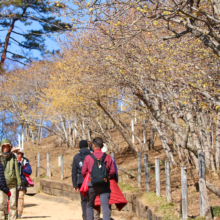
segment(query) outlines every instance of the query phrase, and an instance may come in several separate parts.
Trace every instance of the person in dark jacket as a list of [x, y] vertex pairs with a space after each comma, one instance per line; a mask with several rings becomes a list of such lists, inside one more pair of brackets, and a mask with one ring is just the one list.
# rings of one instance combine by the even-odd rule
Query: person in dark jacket
[[11, 196], [11, 193], [9, 189], [6, 184], [6, 180], [5, 178], [3, 166], [1, 162], [1, 159], [0, 162], [0, 190], [4, 192], [6, 195]]
[[[85, 157], [88, 155], [90, 155], [90, 151], [88, 148], [88, 143], [86, 140], [82, 140], [81, 142], [80, 140], [79, 146], [80, 150], [78, 154], [75, 155], [73, 160], [72, 167], [72, 181], [74, 189], [75, 192], [79, 192], [79, 190], [83, 182], [83, 177], [81, 173], [81, 171]], [[81, 200], [81, 204], [83, 215], [82, 214], [83, 220], [87, 220], [86, 211], [87, 200], [85, 197], [84, 198], [80, 192]]]

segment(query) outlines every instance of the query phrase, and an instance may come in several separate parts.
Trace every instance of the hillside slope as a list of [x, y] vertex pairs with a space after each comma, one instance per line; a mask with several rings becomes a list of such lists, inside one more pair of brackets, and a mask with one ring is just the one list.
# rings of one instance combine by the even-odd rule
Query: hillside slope
[[[32, 177], [35, 177], [36, 173], [37, 158], [37, 154], [40, 153], [40, 162], [42, 167], [41, 172], [41, 178], [46, 178], [46, 170], [42, 169], [46, 167], [46, 154], [49, 153], [50, 157], [50, 163], [55, 169], [51, 168], [52, 180], [61, 181], [60, 169], [58, 166], [58, 157], [63, 153], [64, 161], [64, 178], [63, 182], [72, 183], [71, 174], [72, 162], [74, 155], [78, 153], [79, 149], [75, 148], [66, 149], [66, 145], [59, 146], [57, 138], [54, 135], [43, 139], [40, 145], [34, 145], [30, 142], [25, 142], [24, 147], [26, 156], [30, 161], [33, 171]], [[150, 187], [150, 191], [155, 192], [155, 173], [154, 166], [155, 157], [160, 157], [161, 190], [162, 196], [166, 197], [166, 189], [164, 168], [164, 164], [166, 159], [166, 155], [161, 146], [161, 143], [157, 137], [155, 144], [154, 149], [149, 152], [149, 167]], [[121, 151], [115, 152], [115, 160], [118, 165], [137, 176], [137, 155], [133, 151], [129, 149], [125, 141], [121, 138], [119, 138], [119, 134], [115, 131], [112, 135], [118, 138], [118, 146], [121, 147]], [[188, 210], [189, 216], [196, 217], [194, 216], [199, 216], [199, 191], [198, 193], [196, 187], [198, 180], [198, 175], [194, 167], [187, 166], [188, 178], [188, 202], [189, 206]], [[181, 180], [180, 173], [180, 165], [171, 168], [171, 179], [172, 195], [174, 215], [179, 216], [180, 206]], [[123, 191], [129, 191], [136, 192], [141, 197], [145, 191], [145, 184], [144, 161], [142, 154], [142, 179], [141, 188], [137, 189], [137, 179], [132, 179], [127, 175], [119, 171], [119, 184]], [[207, 179], [215, 185], [220, 187], [219, 176], [207, 172]], [[220, 199], [208, 191], [211, 206], [220, 206]], [[158, 204], [153, 204], [147, 204], [150, 206], [155, 206], [154, 208], [163, 214], [163, 211], [161, 211]], [[177, 154], [175, 160], [177, 162]]]

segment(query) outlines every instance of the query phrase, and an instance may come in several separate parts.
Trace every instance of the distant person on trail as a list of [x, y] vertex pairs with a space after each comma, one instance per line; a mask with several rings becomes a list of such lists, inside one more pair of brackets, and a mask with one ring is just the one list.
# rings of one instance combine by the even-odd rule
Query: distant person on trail
[[88, 146], [90, 150], [91, 153], [93, 153], [93, 149], [91, 141], [88, 141]]
[[[7, 186], [10, 190], [11, 194], [10, 202], [9, 207], [10, 205], [9, 219], [11, 220], [15, 220], [17, 216], [15, 215], [17, 214], [16, 207], [16, 190], [20, 188], [21, 184], [21, 180], [19, 172], [18, 165], [15, 155], [11, 152], [12, 145], [10, 141], [7, 139], [3, 139], [1, 142], [1, 147], [2, 153], [1, 160], [3, 167]], [[1, 191], [0, 192], [0, 220], [4, 220], [5, 218], [4, 211], [5, 201], [7, 200], [7, 196]]]
[[24, 152], [23, 150], [19, 150], [16, 152], [17, 156], [17, 160], [18, 164], [19, 172], [21, 179], [21, 187], [17, 192], [18, 210], [18, 214], [17, 218], [20, 219], [22, 215], [24, 206], [24, 196], [27, 190], [27, 188], [29, 185], [28, 180], [27, 182], [26, 176], [30, 176], [32, 172], [32, 170], [28, 159], [24, 157]]
[[87, 201], [87, 220], [93, 220], [94, 210], [93, 211], [94, 206], [94, 202], [97, 195], [99, 195], [102, 207], [103, 213], [103, 220], [110, 220], [109, 202], [110, 196], [110, 187], [109, 176], [110, 178], [115, 175], [115, 170], [113, 162], [111, 156], [107, 155], [104, 153], [102, 153], [101, 149], [103, 146], [103, 142], [102, 138], [98, 137], [95, 137], [92, 142], [93, 146], [94, 153], [86, 157], [82, 168], [82, 175], [85, 177], [89, 171], [90, 175], [90, 180], [88, 184], [89, 188], [88, 190]]
[[[83, 177], [81, 173], [81, 171], [83, 164], [84, 160], [86, 156], [91, 154], [89, 149], [88, 148], [88, 143], [86, 140], [82, 140], [79, 142], [79, 146], [80, 150], [79, 153], [75, 155], [73, 160], [72, 167], [72, 181], [74, 189], [75, 192], [79, 192], [79, 190], [83, 182]], [[83, 215], [82, 214], [83, 220], [87, 220], [86, 209], [87, 200], [85, 197], [84, 198], [80, 192], [81, 200], [81, 204]]]

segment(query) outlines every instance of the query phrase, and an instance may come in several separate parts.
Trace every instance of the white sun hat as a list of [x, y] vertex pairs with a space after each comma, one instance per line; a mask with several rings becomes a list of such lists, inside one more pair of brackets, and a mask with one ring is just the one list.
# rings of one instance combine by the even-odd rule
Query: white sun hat
[[107, 145], [104, 143], [102, 148], [101, 149], [102, 152], [105, 153], [108, 151]]

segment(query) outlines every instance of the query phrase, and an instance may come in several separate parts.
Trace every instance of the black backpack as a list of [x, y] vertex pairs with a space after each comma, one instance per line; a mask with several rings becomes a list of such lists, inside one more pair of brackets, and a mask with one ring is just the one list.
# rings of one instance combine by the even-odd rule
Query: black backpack
[[104, 161], [106, 156], [106, 154], [104, 153], [101, 159], [97, 159], [93, 154], [89, 155], [93, 158], [94, 162], [91, 173], [91, 183], [93, 187], [101, 187], [107, 185], [109, 181], [108, 178], [108, 172], [106, 168], [106, 165]]

